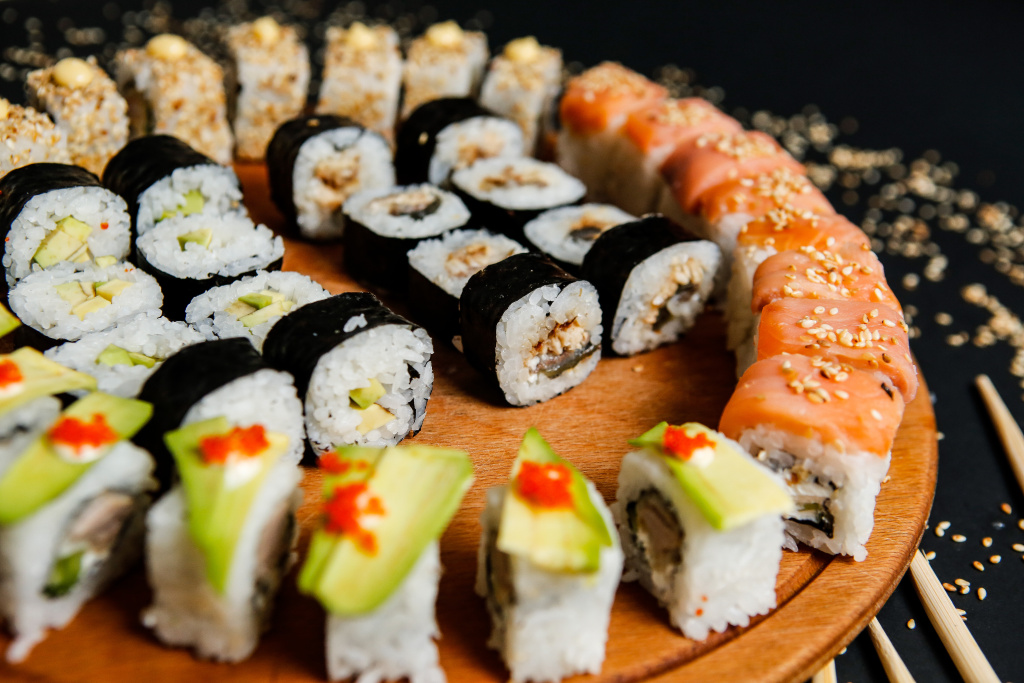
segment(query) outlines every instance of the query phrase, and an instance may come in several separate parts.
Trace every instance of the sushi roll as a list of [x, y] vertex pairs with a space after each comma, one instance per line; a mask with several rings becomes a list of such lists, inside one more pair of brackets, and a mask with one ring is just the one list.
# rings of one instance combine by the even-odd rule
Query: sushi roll
[[403, 120], [425, 102], [446, 97], [472, 97], [476, 95], [485, 68], [489, 53], [486, 35], [480, 32], [465, 32], [453, 20], [431, 25], [422, 36], [412, 41], [408, 49], [403, 76], [404, 92], [401, 116]]
[[695, 239], [679, 226], [660, 215], [650, 215], [642, 219], [614, 227], [600, 235], [584, 259], [581, 276], [596, 287], [602, 307], [602, 317], [606, 321], [605, 344], [618, 354], [628, 357], [675, 341], [692, 327], [696, 318], [703, 310], [711, 293], [721, 258], [718, 247], [710, 241]]
[[455, 229], [467, 227], [472, 215], [461, 199], [454, 194], [426, 184], [360, 191], [355, 194], [345, 203], [343, 210], [347, 219], [343, 252], [344, 264], [348, 272], [354, 279], [384, 288], [400, 292], [405, 291], [408, 268], [407, 253], [424, 239], [436, 237]]
[[574, 674], [599, 673], [604, 660], [610, 612], [623, 567], [623, 555], [612, 517], [597, 489], [572, 464], [558, 456], [533, 427], [525, 435], [513, 466], [509, 485], [488, 489], [481, 519], [483, 530], [479, 548], [476, 593], [485, 598], [493, 627], [488, 645], [501, 653], [514, 683], [529, 681], [558, 681]]
[[188, 141], [201, 153], [223, 164], [231, 163], [234, 141], [227, 119], [223, 70], [217, 63], [183, 38], [177, 35], [161, 34], [150, 39], [143, 49], [125, 49], [115, 56], [115, 69], [118, 86], [128, 103], [131, 134], [132, 138], [155, 134], [166, 134]]
[[168, 135], [153, 135], [131, 141], [111, 159], [104, 171], [103, 184], [126, 200], [137, 236], [143, 235], [160, 222], [196, 214], [209, 218], [235, 213], [245, 213], [239, 181], [232, 169], [219, 165], [181, 140]]
[[551, 399], [582, 383], [595, 368], [601, 355], [602, 315], [596, 288], [589, 282], [574, 278], [540, 254], [517, 254], [486, 267], [471, 277], [463, 289], [460, 299], [461, 348], [471, 365], [496, 383], [505, 400], [511, 405], [526, 406]]
[[533, 36], [511, 40], [504, 48], [503, 52], [492, 59], [482, 84], [479, 99], [481, 105], [514, 122], [521, 128], [524, 144], [523, 154], [532, 156], [538, 148], [544, 148], [541, 138], [544, 123], [552, 114], [554, 103], [560, 88], [562, 72], [562, 53], [557, 48], [541, 46]]
[[319, 468], [324, 471], [322, 521], [314, 533], [298, 581], [300, 591], [316, 598], [327, 610], [326, 643], [328, 680], [354, 680], [358, 683], [406, 678], [412, 683], [443, 683], [445, 676], [439, 665], [435, 638], [440, 636], [434, 614], [440, 573], [439, 539], [472, 482], [472, 465], [467, 453], [460, 451], [419, 445], [384, 448], [343, 447], [322, 457]]
[[566, 173], [556, 165], [527, 157], [513, 158], [496, 157], [479, 161], [454, 173], [452, 177], [452, 184], [469, 209], [478, 224], [503, 233], [517, 241], [525, 242], [523, 230], [526, 223], [548, 210], [581, 202], [587, 189], [580, 181]]
[[12, 310], [24, 324], [50, 340], [77, 340], [88, 333], [106, 330], [142, 314], [159, 315], [163, 299], [160, 286], [152, 276], [124, 261], [103, 268], [93, 265], [78, 268], [72, 264], [60, 264], [43, 271], [34, 272], [19, 281], [9, 292], [8, 299]]
[[872, 529], [875, 499], [889, 467], [893, 442], [903, 415], [904, 403], [901, 394], [878, 380], [877, 373], [861, 371], [820, 358], [786, 355], [759, 361], [746, 370], [722, 414], [719, 429], [783, 478], [797, 508], [786, 517], [787, 547], [796, 550], [798, 541], [828, 553], [852, 556], [858, 562], [867, 557], [866, 545]]
[[246, 428], [258, 424], [287, 438], [288, 447], [285, 457], [290, 463], [299, 463], [303, 452], [303, 428], [302, 405], [297, 396], [294, 381], [289, 374], [272, 369], [247, 340], [239, 338], [201, 342], [186, 346], [163, 361], [144, 383], [138, 398], [154, 404], [154, 418], [138, 436], [135, 441], [151, 452], [157, 464], [156, 475], [164, 490], [173, 483], [176, 470], [163, 438], [164, 434], [190, 424], [222, 416], [234, 427]]
[[317, 457], [337, 446], [354, 444], [378, 447], [396, 444], [421, 429], [433, 383], [432, 357], [433, 345], [426, 331], [385, 308], [373, 295], [366, 293], [345, 293], [306, 305], [279, 320], [268, 333], [263, 348], [264, 357], [272, 366], [292, 374], [305, 408], [305, 427], [312, 451]]
[[398, 183], [405, 184], [426, 182], [440, 186], [446, 186], [452, 173], [473, 164], [478, 160], [496, 157], [518, 157], [524, 155], [524, 144], [522, 132], [516, 124], [485, 109], [469, 98], [442, 98], [424, 103], [409, 115], [398, 132], [395, 160]]
[[31, 107], [22, 107], [0, 97], [0, 138], [5, 142], [0, 148], [0, 178], [14, 169], [32, 163], [50, 162], [55, 163], [69, 163], [70, 157], [67, 148], [67, 141], [64, 134], [45, 113], [41, 113]]
[[294, 27], [280, 25], [272, 17], [266, 16], [254, 21], [231, 27], [226, 33], [226, 42], [231, 61], [228, 78], [229, 107], [235, 136], [235, 154], [239, 159], [251, 161], [264, 161], [269, 141], [280, 124], [300, 114], [305, 106], [310, 73], [308, 50]]
[[583, 205], [557, 208], [542, 213], [523, 227], [524, 236], [530, 245], [550, 258], [561, 267], [570, 272], [579, 273], [587, 253], [601, 234], [615, 226], [635, 221], [637, 217], [609, 204], [588, 203]]
[[298, 487], [303, 472], [289, 456], [294, 447], [290, 437], [261, 421], [239, 427], [223, 414], [185, 425], [165, 435], [164, 440], [175, 462], [181, 480], [153, 506], [146, 518], [146, 562], [148, 579], [153, 592], [153, 602], [143, 613], [142, 622], [162, 642], [173, 647], [191, 647], [199, 658], [236, 663], [252, 655], [261, 634], [268, 629], [275, 596], [293, 560], [297, 535], [296, 511], [303, 497]]
[[94, 392], [75, 402], [57, 416], [59, 402], [48, 398], [47, 421], [35, 420], [29, 432], [0, 439], [0, 614], [15, 637], [5, 656], [10, 663], [22, 662], [50, 628], [64, 628], [85, 604], [133, 565], [142, 553], [143, 520], [156, 484], [151, 475], [154, 464], [146, 452], [127, 441], [149, 418], [153, 408], [147, 403]]
[[10, 423], [7, 418], [39, 398], [80, 391], [93, 391], [98, 387], [95, 377], [68, 368], [46, 357], [40, 351], [27, 347], [21, 347], [8, 354], [0, 354], [0, 422], [4, 425], [0, 430], [0, 439], [11, 434]]
[[470, 277], [483, 268], [514, 254], [525, 253], [527, 249], [510, 238], [481, 229], [452, 231], [439, 238], [422, 241], [408, 252], [409, 266], [409, 282], [408, 295], [410, 307], [414, 314], [437, 337], [450, 342], [459, 333], [459, 298]]
[[637, 581], [668, 610], [672, 624], [688, 638], [701, 641], [712, 631], [723, 632], [729, 625], [748, 626], [750, 617], [765, 613], [776, 606], [776, 583], [785, 537], [782, 515], [794, 512], [792, 500], [777, 477], [743, 450], [739, 444], [696, 422], [675, 426], [661, 423], [630, 443], [637, 448], [623, 457], [613, 509], [625, 556], [624, 581]]
[[40, 110], [48, 112], [65, 136], [70, 162], [98, 175], [112, 156], [126, 144], [129, 132], [127, 103], [118, 91], [115, 83], [98, 65], [95, 57], [91, 56], [84, 60], [73, 57], [62, 59], [52, 66], [30, 72], [25, 79], [30, 104]]
[[18, 168], [0, 179], [0, 232], [5, 239], [3, 261], [9, 286], [31, 273], [63, 263], [111, 265], [128, 257], [131, 244], [130, 220], [124, 200], [111, 191], [102, 187], [98, 178], [83, 168], [65, 164], [39, 163]]
[[394, 29], [386, 25], [368, 27], [360, 22], [354, 22], [346, 29], [334, 27], [327, 28], [323, 76], [316, 109], [316, 114], [329, 114], [348, 118], [384, 136], [389, 142], [393, 140], [401, 86], [403, 64], [398, 35]]
[[389, 188], [395, 185], [395, 174], [389, 146], [382, 136], [350, 120], [331, 115], [299, 117], [286, 122], [275, 133], [267, 150], [267, 162], [271, 196], [277, 206], [297, 227], [302, 236], [308, 239], [328, 239], [340, 237], [346, 224], [341, 208], [347, 199], [358, 191]]
[[[164, 360], [186, 346], [204, 341], [201, 334], [183, 323], [170, 321], [162, 317], [142, 315], [120, 324], [112, 330], [87, 334], [77, 341], [66, 343], [45, 352], [46, 357], [65, 366], [95, 377], [99, 391], [127, 398], [133, 398], [138, 395], [144, 383]], [[72, 393], [84, 395], [84, 389]]]
[[163, 312], [171, 320], [184, 320], [187, 305], [199, 294], [213, 287], [227, 284], [256, 271], [280, 269], [284, 253], [283, 240], [264, 225], [255, 226], [248, 217], [230, 213], [218, 219], [195, 215], [161, 223], [137, 239], [137, 259], [142, 269], [152, 274], [165, 292]]

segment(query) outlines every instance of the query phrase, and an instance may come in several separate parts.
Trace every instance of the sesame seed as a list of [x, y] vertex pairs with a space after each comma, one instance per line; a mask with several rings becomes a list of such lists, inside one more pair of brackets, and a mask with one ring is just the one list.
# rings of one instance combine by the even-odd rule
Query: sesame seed
[[997, 554], [996, 554], [989, 557], [989, 562], [992, 564], [999, 564], [1001, 561], [1001, 556]]
[[876, 409], [871, 409], [870, 413], [874, 419], [881, 421], [883, 418], [882, 414]]
[[942, 587], [948, 592], [954, 593], [957, 592], [957, 588], [953, 585], [947, 582], [943, 582]]
[[834, 307], [829, 310], [829, 314], [832, 315], [836, 315], [839, 313], [839, 309], [836, 307]]
[[970, 586], [970, 582], [962, 578], [958, 578], [954, 580], [955, 584], [962, 587], [965, 586]]
[[984, 566], [981, 562], [976, 560], [972, 562], [972, 566], [977, 570], [980, 571], [984, 571]]
[[1018, 543], [1014, 543], [1011, 547], [1015, 552], [1019, 552], [1024, 553], [1024, 544]]
[[1020, 519], [1018, 522], [1018, 527], [1023, 530], [1024, 530], [1024, 519]]
[[979, 601], [985, 600], [987, 596], [987, 590], [983, 587], [979, 587], [977, 590], [977, 596]]
[[961, 543], [965, 542], [967, 540], [965, 535], [959, 534], [954, 534], [951, 538], [954, 542]]
[[645, 367], [641, 364], [637, 364], [639, 365], [635, 365], [631, 368], [634, 373], [639, 373], [643, 372], [644, 368]]
[[906, 626], [908, 629], [913, 630], [916, 628], [916, 623], [914, 619], [911, 619], [907, 621]]
[[987, 547], [991, 547], [993, 543], [993, 539], [990, 537], [986, 537], [982, 539], [982, 545], [987, 548]]
[[1006, 514], [1011, 514], [1012, 510], [1011, 506], [1007, 503], [1002, 503], [1000, 507], [1001, 510]]
[[964, 616], [967, 614], [966, 610], [959, 608], [957, 608], [957, 612], [960, 616]]
[[935, 528], [934, 533], [936, 536], [942, 538], [945, 534], [945, 530], [943, 527], [939, 526]]
[[951, 522], [943, 520], [938, 523], [937, 528], [944, 530], [950, 528], [951, 524]]
[[934, 559], [936, 555], [935, 551], [929, 551], [925, 553], [925, 558], [930, 561]]
[[968, 586], [962, 586], [960, 589], [960, 594], [965, 595], [969, 593], [970, 593], [970, 587]]

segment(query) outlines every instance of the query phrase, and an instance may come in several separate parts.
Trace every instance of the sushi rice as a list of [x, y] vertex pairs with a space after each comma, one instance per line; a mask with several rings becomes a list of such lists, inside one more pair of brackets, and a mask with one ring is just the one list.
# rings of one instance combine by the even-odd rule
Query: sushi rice
[[246, 215], [246, 211], [242, 203], [242, 194], [238, 178], [230, 168], [213, 164], [199, 164], [175, 169], [169, 176], [157, 181], [140, 194], [138, 201], [139, 207], [136, 219], [136, 230], [139, 238], [155, 226], [168, 220], [175, 221], [178, 217], [163, 219], [165, 212], [175, 214], [185, 203], [185, 193], [197, 190], [204, 196], [204, 205], [200, 215], [209, 219], [236, 213]]

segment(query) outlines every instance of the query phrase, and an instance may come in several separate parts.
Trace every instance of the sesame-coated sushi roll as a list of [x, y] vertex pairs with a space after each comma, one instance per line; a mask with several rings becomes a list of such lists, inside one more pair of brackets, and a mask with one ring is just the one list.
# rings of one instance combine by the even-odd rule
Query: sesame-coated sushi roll
[[673, 427], [663, 422], [630, 443], [637, 448], [623, 457], [614, 512], [626, 558], [624, 581], [637, 580], [668, 609], [672, 623], [689, 638], [702, 641], [712, 631], [722, 632], [730, 625], [747, 626], [751, 616], [763, 614], [776, 606], [775, 587], [785, 536], [781, 514], [793, 512], [793, 504], [781, 481], [734, 442], [696, 422]]
[[401, 118], [405, 118], [425, 102], [445, 97], [470, 97], [475, 96], [480, 84], [489, 54], [486, 35], [480, 32], [465, 32], [452, 20], [430, 26], [422, 36], [414, 40], [409, 47], [403, 75], [404, 93]]
[[354, 444], [379, 447], [396, 444], [421, 429], [433, 383], [432, 355], [433, 345], [426, 331], [395, 314], [369, 293], [345, 293], [309, 304], [280, 319], [267, 335], [263, 348], [264, 356], [271, 365], [292, 374], [305, 408], [305, 425], [310, 445], [315, 455], [319, 456], [337, 446]]
[[295, 27], [279, 25], [272, 17], [263, 17], [253, 22], [240, 24], [229, 29], [226, 36], [227, 47], [232, 60], [229, 76], [228, 94], [234, 98], [229, 104], [232, 113], [237, 157], [244, 160], [260, 161], [264, 159], [268, 143], [280, 124], [300, 114], [305, 107], [310, 71], [308, 51]]
[[825, 360], [791, 355], [758, 361], [744, 373], [722, 416], [719, 428], [727, 437], [736, 441], [785, 480], [797, 510], [787, 516], [788, 548], [795, 549], [798, 541], [829, 553], [848, 555], [861, 562], [868, 555], [865, 546], [872, 530], [875, 499], [889, 467], [892, 445], [904, 411], [904, 400], [873, 372], [865, 372]]
[[638, 218], [614, 206], [607, 204], [586, 203], [581, 205], [562, 207], [545, 211], [524, 225], [523, 232], [528, 244], [546, 255], [567, 271], [578, 274], [587, 253], [602, 234], [613, 227], [638, 220]]
[[13, 169], [32, 163], [48, 162], [59, 163], [67, 163], [71, 160], [67, 150], [67, 142], [64, 134], [45, 113], [41, 113], [30, 107], [24, 107], [13, 104], [4, 98], [0, 98], [0, 138], [5, 142], [0, 147], [0, 178]]
[[584, 259], [580, 275], [597, 288], [605, 322], [605, 342], [615, 353], [628, 356], [651, 350], [661, 345], [675, 341], [692, 327], [696, 318], [703, 310], [714, 285], [715, 276], [721, 260], [719, 248], [710, 241], [697, 239], [661, 215], [650, 216], [609, 229], [596, 240]]
[[234, 144], [233, 137], [227, 120], [223, 70], [219, 65], [182, 37], [169, 34], [161, 34], [150, 39], [144, 49], [129, 49], [119, 52], [115, 59], [118, 86], [128, 102], [132, 138], [153, 134], [168, 134], [190, 142], [198, 151], [223, 164], [231, 163]]
[[330, 115], [300, 116], [286, 122], [277, 129], [267, 150], [267, 164], [271, 196], [277, 206], [298, 228], [301, 235], [308, 239], [329, 239], [341, 237], [345, 226], [345, 217], [341, 209], [348, 198], [359, 191], [389, 188], [395, 185], [395, 174], [389, 146], [382, 136], [348, 119]]
[[612, 516], [596, 488], [572, 464], [558, 456], [533, 427], [524, 436], [507, 485], [488, 489], [481, 523], [483, 530], [479, 547], [476, 592], [485, 599], [493, 628], [487, 645], [500, 652], [514, 683], [529, 681], [557, 681], [575, 674], [600, 672], [604, 659], [612, 603], [623, 568], [623, 554]]
[[360, 22], [355, 22], [347, 28], [331, 27], [327, 29], [323, 77], [316, 110], [317, 114], [330, 114], [348, 118], [382, 135], [390, 142], [393, 138], [402, 80], [402, 60], [397, 32], [388, 25], [380, 25], [370, 28]]
[[70, 162], [97, 174], [101, 174], [107, 162], [128, 141], [128, 106], [113, 80], [97, 65], [95, 57], [91, 56], [84, 60], [72, 57], [63, 59], [50, 67], [30, 72], [25, 79], [30, 103], [38, 109], [49, 113], [66, 138]]
[[562, 65], [561, 51], [556, 48], [540, 45], [535, 37], [530, 36], [509, 41], [502, 53], [492, 59], [482, 85], [479, 100], [481, 105], [515, 122], [522, 130], [525, 154], [532, 155], [541, 145], [541, 136], [544, 131], [543, 123], [553, 114], [554, 102], [560, 88]]
[[471, 365], [496, 383], [505, 400], [511, 405], [526, 406], [551, 399], [582, 383], [595, 368], [601, 355], [602, 317], [597, 291], [591, 283], [574, 278], [543, 256], [536, 254], [517, 254], [486, 267], [471, 277], [463, 289], [460, 301], [460, 321], [463, 351]]

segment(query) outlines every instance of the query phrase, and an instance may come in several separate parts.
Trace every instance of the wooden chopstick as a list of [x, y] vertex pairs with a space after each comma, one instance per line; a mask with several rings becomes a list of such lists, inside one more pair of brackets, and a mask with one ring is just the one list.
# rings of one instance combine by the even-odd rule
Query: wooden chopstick
[[1019, 485], [1024, 491], [1024, 435], [1019, 427], [988, 376], [983, 374], [976, 376], [976, 383], [999, 435]]
[[827, 665], [817, 672], [812, 679], [812, 683], [838, 683], [838, 680], [834, 660], [830, 660]]
[[957, 668], [966, 683], [1000, 683], [1000, 680], [957, 612], [946, 592], [922, 553], [919, 549], [914, 556], [910, 568], [918, 594], [929, 618]]
[[883, 629], [877, 618], [873, 618], [869, 624], [869, 631], [873, 644], [882, 664], [890, 683], [916, 683], [900, 656]]

